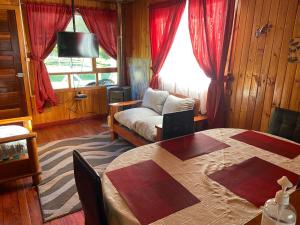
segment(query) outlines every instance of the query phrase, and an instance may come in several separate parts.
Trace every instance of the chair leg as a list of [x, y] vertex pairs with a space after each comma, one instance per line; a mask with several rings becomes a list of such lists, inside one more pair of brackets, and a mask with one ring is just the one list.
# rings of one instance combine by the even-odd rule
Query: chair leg
[[118, 134], [113, 131], [111, 131], [111, 139], [112, 141], [117, 139], [118, 138]]
[[40, 175], [39, 174], [37, 175], [33, 175], [32, 177], [33, 185], [36, 186], [40, 183], [41, 179]]

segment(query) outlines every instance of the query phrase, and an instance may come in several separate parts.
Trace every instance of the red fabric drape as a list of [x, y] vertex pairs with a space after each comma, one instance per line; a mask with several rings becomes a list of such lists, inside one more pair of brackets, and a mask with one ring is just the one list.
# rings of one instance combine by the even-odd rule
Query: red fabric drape
[[150, 34], [151, 52], [152, 64], [153, 76], [150, 85], [153, 88], [158, 88], [158, 79], [159, 73], [162, 67], [169, 52], [171, 46], [174, 40], [175, 35], [179, 25], [180, 20], [186, 4], [186, 0], [169, 0], [169, 1], [151, 4], [150, 7]]
[[100, 46], [105, 50], [107, 54], [111, 56], [112, 58], [117, 59], [117, 25], [118, 27], [117, 18], [117, 13], [115, 10], [103, 9], [84, 8], [80, 8], [79, 11], [85, 23], [90, 31], [96, 35]]
[[36, 100], [36, 105], [39, 112], [42, 112], [44, 107], [47, 102], [51, 104], [51, 105], [55, 105], [57, 102], [49, 77], [46, 67], [43, 61], [46, 57], [50, 54], [54, 47], [56, 42], [56, 32], [65, 30], [71, 18], [71, 9], [69, 6], [57, 5], [52, 5], [29, 3], [25, 5], [27, 17], [31, 48], [31, 60], [33, 64], [34, 76], [34, 89]]
[[234, 10], [235, 0], [190, 0], [189, 5], [189, 28], [194, 54], [202, 69], [203, 69], [207, 76], [211, 78], [211, 83], [208, 90], [207, 103], [207, 113], [209, 125], [211, 127], [225, 127], [225, 120], [224, 116], [225, 112], [224, 91], [224, 74], [230, 40], [234, 15]]

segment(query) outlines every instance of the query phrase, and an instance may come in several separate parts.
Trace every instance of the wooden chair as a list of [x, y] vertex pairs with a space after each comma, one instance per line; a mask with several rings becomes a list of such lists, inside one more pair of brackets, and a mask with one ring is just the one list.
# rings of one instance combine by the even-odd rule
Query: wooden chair
[[32, 118], [28, 116], [27, 117], [23, 117], [8, 119], [0, 120], [0, 125], [21, 124], [31, 132], [31, 133], [22, 135], [11, 136], [3, 138], [0, 138], [0, 144], [6, 144], [10, 142], [18, 141], [22, 140], [26, 140], [27, 146], [27, 152], [28, 156], [23, 156], [18, 159], [14, 160], [0, 161], [0, 182], [4, 182], [21, 178], [25, 177], [32, 176], [33, 182], [34, 185], [38, 185], [40, 181], [40, 174], [41, 172], [38, 159], [38, 153], [36, 141], [36, 133], [32, 133], [32, 126], [31, 124]]
[[163, 115], [162, 135], [162, 139], [164, 140], [173, 138], [190, 134], [194, 133], [194, 114], [193, 110], [188, 110], [190, 111], [184, 111], [166, 114]]
[[276, 107], [272, 111], [272, 113], [268, 130], [268, 134], [269, 133], [286, 138], [293, 141], [300, 143], [300, 112], [293, 111]]
[[108, 225], [105, 213], [102, 192], [101, 180], [98, 174], [80, 154], [78, 151], [73, 151], [73, 155], [74, 173], [75, 181], [78, 192], [79, 197], [81, 202], [85, 217], [85, 225]]

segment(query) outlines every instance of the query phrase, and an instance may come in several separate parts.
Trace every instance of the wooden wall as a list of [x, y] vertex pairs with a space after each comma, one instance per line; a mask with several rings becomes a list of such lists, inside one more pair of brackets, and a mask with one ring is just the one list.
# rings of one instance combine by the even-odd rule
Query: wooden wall
[[[127, 62], [134, 61], [141, 61], [150, 60], [151, 56], [150, 42], [149, 37], [149, 11], [148, 4], [154, 0], [137, 0], [130, 4], [126, 4], [124, 8], [125, 14], [124, 19], [125, 17], [125, 30], [124, 34], [125, 44], [125, 53], [127, 58]], [[148, 68], [144, 68], [144, 71], [149, 70], [143, 75], [146, 76], [145, 80], [150, 80], [152, 75], [152, 71], [149, 66]], [[133, 75], [128, 72], [128, 77]]]
[[[289, 42], [291, 38], [300, 38], [300, 1], [296, 0], [238, 0], [237, 15], [235, 27], [235, 38], [233, 44], [232, 65], [231, 69], [234, 79], [230, 86], [231, 94], [228, 99], [228, 126], [246, 128], [258, 130], [266, 130], [269, 120], [271, 110], [274, 106], [278, 106], [300, 111], [300, 64], [289, 63], [287, 60], [288, 56]], [[138, 0], [125, 6], [125, 33], [126, 53], [128, 58], [150, 58], [149, 28], [148, 15], [148, 8], [149, 2], [154, 0]], [[61, 105], [47, 110], [42, 114], [38, 114], [34, 112], [36, 124], [52, 121], [63, 120], [67, 118], [82, 117], [84, 113], [90, 112], [92, 108], [83, 106], [82, 114], [69, 116], [68, 108]], [[267, 35], [256, 38], [255, 31], [267, 23], [269, 23], [273, 26]], [[78, 0], [78, 5], [82, 5], [101, 7], [97, 1], [90, 1]], [[70, 95], [71, 90], [65, 93], [57, 92], [59, 99], [65, 99]], [[31, 0], [41, 2], [60, 2], [67, 3], [67, 0]], [[17, 0], [0, 0], [12, 4], [17, 4]], [[106, 108], [101, 107], [98, 112], [104, 112]], [[95, 91], [91, 89], [90, 93], [91, 97]]]
[[151, 0], [136, 0], [135, 2], [125, 5], [125, 24], [126, 22], [125, 31], [125, 43], [126, 53], [127, 57], [132, 58], [150, 58], [150, 52], [149, 29], [149, 19], [148, 21], [149, 16], [148, 5]]
[[[80, 91], [88, 96], [88, 98], [82, 100], [76, 101], [75, 98], [76, 91], [72, 89], [66, 90], [57, 90], [56, 94], [58, 101], [58, 105], [50, 108], [45, 108], [43, 113], [38, 113], [35, 107], [35, 104], [33, 104], [33, 112], [34, 124], [40, 126], [49, 123], [56, 123], [60, 121], [64, 121], [83, 118], [96, 116], [99, 115], [105, 115], [107, 112], [107, 108], [106, 87], [101, 87], [97, 88], [85, 88]], [[33, 97], [32, 101], [33, 103], [35, 99]]]
[[[232, 72], [234, 80], [231, 86], [231, 96], [228, 105], [228, 126], [235, 127], [266, 131], [269, 121], [271, 110], [274, 106], [300, 111], [300, 64], [290, 63], [288, 61], [289, 42], [293, 38], [300, 40], [300, 1], [296, 0], [239, 0], [235, 29], [235, 38], [232, 59]], [[257, 38], [255, 35], [256, 30], [268, 23], [273, 26], [267, 34]]]
[[[229, 85], [229, 93], [227, 105], [227, 119], [229, 127], [235, 127], [252, 129], [265, 131], [268, 126], [271, 109], [275, 106], [292, 109], [300, 112], [300, 64], [288, 63], [288, 57], [289, 41], [293, 38], [300, 38], [300, 1], [296, 0], [238, 0], [236, 21], [235, 28], [235, 38], [233, 43], [231, 72], [234, 78], [233, 82]], [[148, 11], [148, 7], [150, 0], [140, 0], [131, 4], [127, 10], [130, 20], [126, 23], [132, 28], [126, 30], [132, 33], [131, 38], [126, 38], [127, 50], [129, 56], [137, 58], [141, 57], [150, 58]], [[272, 27], [269, 33], [258, 38], [254, 37], [257, 29], [265, 25], [266, 23], [270, 23]]]
[[[93, 116], [102, 115], [106, 115], [108, 111], [107, 106], [106, 91], [106, 87], [92, 87], [90, 88], [84, 88], [76, 90], [87, 95], [87, 99], [79, 101], [74, 100], [75, 94], [76, 93], [73, 89], [55, 90], [55, 93], [58, 99], [58, 105], [53, 107], [49, 107], [45, 109], [43, 113], [39, 113], [36, 109], [35, 104], [35, 100], [34, 96], [32, 97], [33, 119], [33, 124], [38, 126], [42, 126], [46, 124], [51, 124], [59, 122], [63, 122], [69, 120], [80, 119]], [[75, 0], [75, 6], [95, 7], [102, 8], [108, 8], [115, 9], [117, 5], [113, 4], [109, 4], [94, 0]], [[66, 4], [71, 4], [71, 1], [67, 0], [24, 0], [23, 2], [51, 3]], [[28, 32], [25, 20], [25, 33]], [[30, 46], [28, 43], [27, 48], [28, 52], [30, 52]]]
[[[31, 106], [32, 112], [34, 125], [43, 125], [49, 123], [50, 124], [72, 119], [79, 119], [92, 116], [103, 115], [107, 114], [106, 87], [93, 87], [91, 88], [85, 88], [79, 91], [83, 93], [87, 94], [87, 99], [80, 101], [75, 101], [74, 99], [75, 93], [73, 89], [57, 90], [55, 92], [59, 102], [57, 106], [53, 107], [49, 107], [45, 109], [43, 113], [39, 113], [36, 109], [35, 104], [34, 90], [32, 89], [30, 98], [28, 98], [29, 106]], [[117, 8], [115, 4], [111, 4], [100, 2], [96, 0], [75, 0], [75, 5], [79, 6], [109, 8], [113, 9]], [[68, 0], [23, 0], [21, 2], [55, 3], [68, 4], [72, 2]], [[0, 0], [0, 5], [9, 7], [14, 6], [18, 8], [19, 0]], [[26, 20], [23, 27], [26, 36], [25, 41], [25, 47], [28, 54], [30, 51], [30, 46], [28, 42], [28, 33]], [[33, 83], [33, 78], [30, 61], [28, 64], [29, 72], [28, 72], [32, 85]], [[23, 67], [26, 68], [25, 55], [25, 51], [23, 47]], [[20, 41], [24, 44], [23, 40]], [[20, 14], [18, 19], [20, 20]], [[20, 30], [22, 28], [18, 27]]]

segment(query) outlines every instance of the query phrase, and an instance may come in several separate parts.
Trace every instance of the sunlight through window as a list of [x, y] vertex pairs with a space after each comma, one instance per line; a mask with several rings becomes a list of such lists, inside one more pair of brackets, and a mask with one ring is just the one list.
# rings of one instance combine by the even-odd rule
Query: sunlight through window
[[206, 100], [208, 87], [210, 83], [210, 79], [208, 78], [200, 67], [194, 55], [190, 38], [189, 34], [188, 21], [188, 6], [186, 6], [183, 14], [172, 46], [160, 73], [160, 77], [159, 84], [161, 89], [186, 95], [190, 97], [196, 98], [200, 99], [201, 113], [206, 113]]

